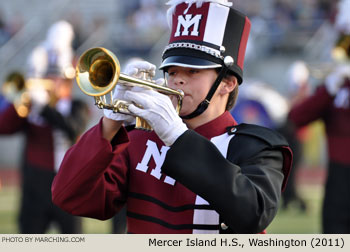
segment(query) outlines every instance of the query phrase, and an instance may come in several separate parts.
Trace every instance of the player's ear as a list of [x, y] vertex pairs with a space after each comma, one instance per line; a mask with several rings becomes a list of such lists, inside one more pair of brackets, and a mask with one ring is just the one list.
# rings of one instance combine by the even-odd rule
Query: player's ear
[[238, 84], [237, 78], [235, 76], [231, 75], [230, 75], [226, 77], [222, 80], [222, 82], [220, 86], [219, 92], [222, 96], [223, 95], [230, 93], [235, 89]]

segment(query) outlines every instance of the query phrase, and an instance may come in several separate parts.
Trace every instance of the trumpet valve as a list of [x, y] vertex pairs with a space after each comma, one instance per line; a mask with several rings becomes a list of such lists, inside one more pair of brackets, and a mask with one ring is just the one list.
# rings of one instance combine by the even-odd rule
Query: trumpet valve
[[102, 98], [98, 96], [93, 97], [95, 98], [95, 104], [99, 109], [103, 109], [105, 106], [104, 102], [100, 99]]
[[130, 104], [124, 101], [120, 100], [116, 100], [113, 105], [113, 109], [112, 107], [113, 112], [117, 113], [130, 114], [129, 109], [128, 111], [128, 107]]
[[151, 72], [152, 71], [143, 70], [139, 72], [141, 73], [140, 74], [141, 76], [139, 77], [140, 79], [149, 81], [154, 82], [152, 79], [153, 75]]

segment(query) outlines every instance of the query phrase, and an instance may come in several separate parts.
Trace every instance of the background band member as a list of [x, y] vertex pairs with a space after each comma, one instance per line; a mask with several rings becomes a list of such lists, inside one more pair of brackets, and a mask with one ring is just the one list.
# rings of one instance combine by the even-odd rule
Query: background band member
[[76, 140], [79, 134], [83, 131], [88, 119], [87, 104], [72, 98], [72, 87], [73, 83], [72, 76], [67, 74], [67, 70], [72, 70], [73, 55], [71, 44], [74, 34], [71, 25], [64, 21], [59, 21], [51, 26], [48, 31], [46, 40], [35, 48], [30, 56], [28, 77], [25, 81], [24, 91], [28, 94], [30, 102], [26, 104], [28, 111], [24, 114], [19, 114], [16, 104], [11, 104], [0, 112], [0, 134], [13, 134], [21, 132], [26, 138], [21, 166], [21, 195], [19, 221], [19, 232], [24, 233], [46, 233], [52, 224], [56, 224], [60, 233], [75, 233], [80, 232], [80, 222], [77, 218], [63, 211], [52, 203], [51, 196], [51, 184], [65, 152]]
[[348, 184], [350, 177], [350, 153], [348, 147], [350, 143], [350, 66], [349, 62], [350, 56], [350, 19], [348, 13], [350, 2], [349, 0], [339, 1], [338, 9], [338, 13], [336, 17], [335, 28], [338, 32], [338, 40], [335, 45], [333, 51], [335, 69], [325, 78], [323, 85], [318, 86], [317, 90], [310, 96], [293, 106], [288, 117], [293, 126], [298, 129], [312, 122], [320, 119], [324, 122], [328, 151], [328, 172], [326, 182], [322, 213], [322, 227], [324, 233], [350, 233], [350, 198], [342, 195], [349, 195], [350, 191]]

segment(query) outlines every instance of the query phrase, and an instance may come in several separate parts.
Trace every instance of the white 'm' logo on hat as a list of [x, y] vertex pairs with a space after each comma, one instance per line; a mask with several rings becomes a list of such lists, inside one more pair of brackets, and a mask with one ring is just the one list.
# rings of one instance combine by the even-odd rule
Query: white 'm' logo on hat
[[[199, 36], [199, 28], [200, 20], [202, 19], [202, 15], [199, 14], [195, 15], [192, 19], [192, 15], [190, 14], [183, 16], [178, 16], [178, 22], [176, 31], [174, 35], [174, 37], [183, 36], [188, 36], [189, 34], [189, 29], [192, 25], [194, 26], [192, 32], [191, 31], [191, 36]], [[181, 26], [185, 27], [184, 28], [181, 34], [180, 33]]]

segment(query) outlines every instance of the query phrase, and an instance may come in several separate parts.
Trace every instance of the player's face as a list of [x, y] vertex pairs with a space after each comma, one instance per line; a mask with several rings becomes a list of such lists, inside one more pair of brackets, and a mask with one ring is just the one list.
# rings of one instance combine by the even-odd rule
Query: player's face
[[180, 114], [182, 116], [192, 113], [205, 98], [217, 77], [217, 72], [213, 69], [198, 69], [181, 67], [177, 66], [173, 66], [168, 69], [168, 87], [175, 89], [181, 89], [185, 94]]

